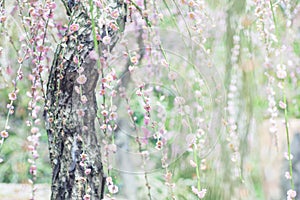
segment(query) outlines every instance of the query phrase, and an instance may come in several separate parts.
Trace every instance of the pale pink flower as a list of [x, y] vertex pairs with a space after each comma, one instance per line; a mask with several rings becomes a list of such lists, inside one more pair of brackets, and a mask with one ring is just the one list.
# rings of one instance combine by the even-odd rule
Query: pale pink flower
[[101, 125], [100, 128], [101, 130], [105, 130], [107, 127], [107, 125], [105, 124]]
[[95, 3], [98, 8], [102, 8], [102, 4], [100, 0], [96, 0]]
[[109, 144], [108, 147], [109, 151], [112, 151], [110, 152], [116, 153], [117, 149], [117, 146], [114, 144]]
[[44, 51], [44, 47], [42, 46], [37, 46], [37, 48], [36, 48], [38, 52], [43, 52]]
[[29, 151], [33, 151], [35, 149], [33, 145], [28, 145], [28, 147], [27, 147]]
[[192, 187], [192, 191], [195, 195], [196, 194], [198, 193], [198, 189], [196, 187], [192, 186], [191, 189]]
[[83, 153], [82, 152], [81, 157], [82, 161], [86, 160], [87, 158], [87, 154]]
[[17, 96], [15, 92], [13, 92], [9, 94], [9, 98], [12, 102], [13, 101], [17, 99]]
[[148, 104], [147, 103], [144, 107], [144, 109], [148, 112], [151, 110], [151, 106]]
[[198, 198], [203, 199], [205, 197], [207, 190], [208, 189], [202, 189], [200, 192], [196, 187], [192, 186], [192, 192], [198, 196]]
[[82, 95], [81, 97], [81, 101], [84, 105], [87, 101], [87, 97], [84, 95]]
[[131, 63], [136, 64], [137, 64], [138, 60], [139, 59], [135, 56], [132, 56], [130, 59]]
[[5, 16], [1, 16], [0, 18], [0, 22], [3, 23], [6, 21], [7, 17]]
[[156, 143], [156, 147], [155, 147], [157, 150], [161, 150], [163, 145], [163, 142], [160, 140], [159, 139]]
[[279, 79], [284, 79], [287, 75], [286, 71], [282, 69], [278, 69], [280, 70], [277, 70], [276, 74]]
[[141, 90], [137, 90], [136, 93], [137, 94], [135, 95], [142, 96], [142, 94]]
[[189, 12], [188, 15], [189, 18], [191, 19], [195, 19], [195, 13], [193, 12]]
[[74, 87], [76, 93], [79, 94], [80, 94], [80, 88], [77, 86]]
[[103, 43], [103, 44], [108, 45], [109, 45], [111, 41], [111, 37], [107, 36], [104, 36], [103, 41], [102, 39]]
[[207, 190], [208, 189], [202, 189], [202, 190], [197, 193], [199, 194], [197, 194], [200, 199], [204, 198], [206, 194]]
[[150, 118], [147, 116], [145, 116], [144, 119], [144, 123], [145, 125], [149, 125], [150, 121]]
[[192, 7], [196, 5], [195, 1], [192, 0], [188, 2], [188, 4], [191, 8]]
[[197, 168], [197, 164], [192, 160], [190, 160], [190, 165], [195, 168], [196, 166]]
[[109, 192], [113, 194], [117, 193], [118, 191], [118, 187], [117, 186], [112, 184], [113, 185], [109, 185], [108, 188]]
[[101, 39], [101, 35], [97, 34], [96, 37], [97, 41], [100, 41]]
[[85, 170], [85, 174], [88, 175], [91, 173], [91, 169], [89, 168]]
[[80, 74], [84, 72], [84, 68], [83, 67], [79, 67], [77, 71], [78, 71], [79, 75]]
[[2, 130], [0, 134], [2, 138], [6, 138], [10, 135], [9, 134], [6, 130], [3, 130], [3, 132]]
[[90, 195], [89, 194], [85, 194], [83, 198], [85, 200], [90, 200]]
[[167, 174], [165, 174], [165, 181], [167, 182], [171, 182], [172, 178], [172, 173], [171, 172], [167, 172]]
[[282, 101], [279, 102], [279, 107], [282, 109], [286, 109], [286, 104]]
[[112, 177], [107, 177], [106, 180], [106, 184], [108, 185], [112, 185], [113, 184]]
[[135, 68], [134, 66], [130, 65], [128, 68], [129, 72], [133, 72]]
[[116, 31], [120, 28], [114, 23], [110, 23], [109, 27], [110, 25], [110, 28], [114, 31]]
[[34, 134], [38, 133], [39, 129], [40, 128], [34, 127], [31, 128], [31, 133]]
[[291, 198], [295, 198], [297, 194], [296, 191], [295, 191], [291, 189], [287, 191], [287, 196]]
[[54, 2], [50, 2], [48, 5], [50, 10], [51, 8], [52, 10], [56, 8], [56, 3]]
[[104, 110], [102, 112], [101, 110], [101, 114], [104, 116], [107, 116], [108, 115], [108, 111]]
[[119, 13], [118, 10], [114, 10], [111, 12], [111, 16], [113, 19], [117, 19], [119, 17]]
[[[287, 152], [286, 153], [285, 151], [284, 156], [287, 160], [289, 160], [289, 156]], [[291, 153], [290, 155], [290, 159], [292, 160], [293, 159], [293, 155]]]
[[80, 84], [85, 84], [87, 80], [86, 76], [85, 75], [81, 75], [75, 80]]
[[82, 109], [81, 109], [77, 110], [77, 112], [78, 116], [83, 117], [85, 115], [85, 111]]
[[77, 56], [74, 56], [73, 58], [73, 62], [76, 64], [78, 64], [79, 60]]
[[292, 178], [289, 172], [285, 172], [285, 178], [289, 180]]
[[117, 118], [117, 113], [115, 112], [111, 112], [109, 118], [111, 120], [116, 120]]
[[96, 51], [92, 50], [94, 51], [92, 51], [89, 53], [89, 57], [93, 60], [98, 60], [99, 58], [98, 53], [97, 55]]
[[36, 171], [37, 169], [36, 165], [31, 165], [30, 169], [30, 173], [34, 175], [36, 174]]
[[70, 26], [70, 30], [73, 32], [78, 31], [79, 27], [79, 25], [77, 24], [73, 24]]

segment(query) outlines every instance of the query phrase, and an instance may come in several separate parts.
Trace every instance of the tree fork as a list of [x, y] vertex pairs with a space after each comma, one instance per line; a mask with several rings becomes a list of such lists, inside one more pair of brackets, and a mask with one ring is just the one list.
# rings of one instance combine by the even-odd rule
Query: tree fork
[[[95, 120], [97, 113], [97, 107], [95, 91], [99, 76], [99, 70], [97, 68], [94, 56], [90, 56], [92, 51], [95, 51], [92, 25], [86, 5], [79, 3], [72, 8], [72, 12], [70, 16], [70, 24], [74, 24], [78, 25], [79, 29], [75, 31], [67, 30], [65, 35], [56, 50], [49, 76], [47, 88], [45, 111], [44, 110], [49, 147], [50, 160], [53, 172], [52, 173], [51, 199], [59, 200], [66, 199], [82, 199], [86, 193], [92, 199], [102, 199], [104, 194], [105, 178], [101, 158], [100, 145], [97, 141], [97, 137], [95, 127]], [[118, 40], [117, 31], [113, 31], [103, 25], [101, 29], [102, 38], [107, 34], [112, 38], [112, 42], [109, 48], [101, 43], [99, 45], [99, 49], [111, 50]], [[120, 9], [120, 16], [117, 21], [119, 26], [124, 30], [126, 14], [121, 10], [125, 8], [122, 2], [113, 0], [114, 9]], [[76, 81], [79, 75], [78, 71], [87, 78], [86, 82], [81, 85]], [[87, 103], [82, 103], [81, 98], [84, 94], [87, 98]], [[84, 173], [86, 169], [90, 170], [89, 174]], [[83, 116], [78, 112], [85, 112]]]

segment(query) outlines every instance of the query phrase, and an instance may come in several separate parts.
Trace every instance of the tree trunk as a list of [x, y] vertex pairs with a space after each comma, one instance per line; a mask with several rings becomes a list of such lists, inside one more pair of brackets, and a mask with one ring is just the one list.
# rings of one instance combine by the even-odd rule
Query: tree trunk
[[[46, 128], [48, 136], [50, 159], [52, 167], [52, 192], [51, 199], [59, 200], [62, 199], [82, 199], [85, 195], [90, 196], [90, 199], [103, 199], [105, 180], [101, 159], [100, 144], [97, 140], [95, 128], [95, 120], [97, 113], [97, 108], [95, 90], [99, 76], [99, 71], [96, 65], [96, 58], [90, 54], [94, 49], [92, 22], [87, 11], [87, 7], [80, 3], [74, 6], [69, 4], [68, 14], [72, 13], [70, 17], [71, 24], [78, 24], [80, 28], [76, 31], [67, 30], [62, 42], [57, 47], [50, 73], [47, 88], [47, 97], [45, 109]], [[108, 33], [114, 39], [111, 47], [115, 46], [117, 32], [107, 29], [103, 24], [102, 38]], [[87, 78], [85, 84], [80, 84], [77, 80], [79, 73]], [[100, 49], [107, 49], [101, 42], [99, 45]], [[120, 8], [124, 6], [115, 0], [116, 5]], [[125, 22], [125, 18], [121, 16], [118, 22]], [[82, 101], [82, 96], [86, 96], [87, 102]]]

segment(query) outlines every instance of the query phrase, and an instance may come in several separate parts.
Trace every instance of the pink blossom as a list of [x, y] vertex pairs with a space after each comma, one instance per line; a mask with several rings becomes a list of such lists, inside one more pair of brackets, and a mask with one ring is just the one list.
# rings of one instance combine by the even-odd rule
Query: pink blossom
[[6, 138], [10, 135], [9, 134], [6, 130], [3, 130], [3, 132], [2, 130], [0, 134], [2, 138]]
[[102, 113], [101, 114], [105, 117], [108, 115], [108, 111], [104, 110], [100, 112]]
[[138, 63], [138, 60], [136, 56], [132, 56], [130, 59], [131, 63], [136, 64]]
[[172, 173], [171, 172], [167, 172], [165, 175], [165, 181], [167, 182], [171, 182], [172, 178]]
[[108, 189], [110, 193], [114, 194], [118, 192], [118, 187], [115, 185], [112, 184], [108, 186]]
[[156, 147], [155, 147], [157, 150], [161, 150], [163, 145], [163, 142], [160, 140], [159, 139], [156, 143]]
[[34, 134], [38, 133], [39, 129], [40, 128], [34, 127], [31, 128], [31, 133]]
[[95, 3], [98, 8], [102, 8], [102, 4], [100, 0], [96, 0]]
[[56, 3], [54, 2], [50, 2], [48, 5], [50, 10], [51, 8], [52, 10], [56, 8]]
[[286, 71], [282, 69], [279, 69], [276, 73], [277, 77], [280, 79], [284, 79], [287, 75]]
[[110, 28], [114, 31], [116, 31], [120, 28], [114, 23], [110, 23], [109, 27], [110, 25]]
[[103, 44], [108, 45], [109, 45], [111, 41], [111, 37], [107, 36], [104, 36], [103, 40], [102, 38]]
[[79, 109], [79, 111], [78, 109], [76, 113], [78, 114], [78, 116], [83, 117], [85, 115], [85, 111], [83, 109]]
[[73, 62], [76, 64], [78, 64], [79, 60], [77, 56], [74, 56], [73, 58]]
[[88, 175], [91, 173], [91, 169], [89, 168], [85, 170], [85, 174]]
[[81, 85], [86, 83], [87, 79], [85, 75], [81, 75], [76, 79], [79, 84], [81, 84]]
[[89, 57], [93, 60], [98, 60], [99, 58], [98, 53], [97, 55], [96, 51], [92, 50], [94, 51], [92, 51], [89, 53]]
[[208, 189], [203, 189], [199, 191], [196, 187], [192, 186], [192, 189], [193, 193], [197, 195], [199, 197], [197, 198], [203, 199], [205, 197], [207, 190]]
[[101, 35], [97, 34], [96, 37], [97, 41], [100, 41], [101, 39]]
[[117, 146], [114, 144], [109, 144], [108, 147], [109, 151], [112, 151], [110, 152], [116, 153], [117, 149]]
[[29, 170], [31, 174], [35, 175], [36, 173], [36, 169], [37, 169], [36, 165], [31, 165], [30, 170]]
[[190, 19], [195, 19], [195, 13], [193, 12], [189, 12], [188, 15]]
[[150, 118], [147, 116], [145, 116], [144, 119], [144, 123], [146, 126], [149, 125], [150, 122]]
[[14, 92], [13, 92], [9, 94], [9, 98], [12, 102], [13, 101], [17, 99], [17, 94]]
[[5, 16], [1, 16], [0, 19], [0, 23], [4, 23], [6, 21], [7, 17]]
[[112, 185], [113, 184], [112, 177], [107, 177], [106, 180], [106, 184], [108, 185]]
[[33, 151], [35, 149], [33, 145], [28, 145], [28, 147], [27, 147], [29, 151]]
[[135, 68], [134, 66], [130, 65], [128, 68], [129, 72], [133, 72]]
[[285, 172], [285, 178], [289, 180], [292, 178], [289, 172]]
[[117, 120], [117, 113], [115, 112], [111, 112], [109, 118], [111, 120], [115, 120], [113, 121]]
[[202, 189], [202, 190], [197, 193], [199, 194], [197, 194], [200, 199], [204, 198], [206, 194], [207, 190], [208, 189]]
[[81, 157], [82, 161], [86, 160], [87, 158], [87, 154], [83, 153], [82, 152]]
[[144, 107], [144, 109], [148, 112], [151, 110], [151, 106], [148, 104], [147, 103]]
[[114, 10], [111, 12], [111, 16], [113, 19], [117, 19], [119, 15], [119, 14], [118, 10]]
[[85, 200], [90, 200], [90, 196], [91, 195], [85, 194], [83, 198]]
[[79, 30], [79, 25], [77, 24], [72, 24], [70, 27], [71, 32], [75, 32]]
[[192, 160], [190, 160], [190, 165], [195, 168], [196, 166], [197, 168], [197, 164]]
[[105, 130], [107, 127], [107, 125], [105, 124], [101, 125], [100, 128], [101, 130]]
[[84, 95], [82, 95], [81, 97], [81, 101], [84, 105], [87, 101], [87, 97]]
[[296, 191], [295, 191], [291, 189], [287, 191], [287, 196], [290, 198], [295, 198], [297, 194]]
[[[291, 159], [292, 160], [293, 159], [293, 155], [292, 154], [290, 154], [290, 157], [289, 157], [289, 154], [287, 152], [284, 153], [284, 156], [287, 160], [290, 160]], [[291, 158], [289, 159], [289, 158]]]
[[279, 107], [282, 109], [286, 109], [286, 104], [282, 101], [279, 102]]

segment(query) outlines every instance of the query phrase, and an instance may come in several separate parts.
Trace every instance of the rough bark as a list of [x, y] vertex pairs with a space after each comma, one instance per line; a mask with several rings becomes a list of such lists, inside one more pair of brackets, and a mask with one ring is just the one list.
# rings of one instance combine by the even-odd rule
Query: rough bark
[[[68, 13], [72, 13], [70, 17], [71, 24], [79, 24], [79, 30], [71, 33], [67, 30], [62, 42], [58, 45], [50, 72], [47, 88], [45, 111], [46, 128], [48, 136], [50, 159], [53, 171], [52, 176], [51, 199], [59, 200], [62, 199], [82, 199], [85, 194], [90, 195], [91, 199], [103, 199], [105, 180], [101, 159], [100, 144], [97, 140], [95, 128], [95, 120], [97, 113], [97, 108], [95, 92], [100, 70], [97, 69], [96, 60], [90, 56], [90, 52], [94, 50], [94, 43], [92, 29], [91, 20], [85, 6], [81, 4], [69, 7]], [[79, 66], [85, 70], [81, 73], [87, 77], [86, 83], [80, 86], [76, 80], [80, 74], [78, 72]], [[107, 29], [103, 25], [103, 36], [108, 33], [113, 39], [112, 48], [117, 40], [117, 33]], [[87, 102], [83, 104], [80, 99], [83, 94], [87, 97]], [[87, 158], [83, 166], [81, 163], [83, 153]], [[115, 0], [115, 6], [123, 7], [123, 4]], [[85, 169], [91, 169], [90, 175], [85, 174]], [[84, 116], [82, 117], [77, 113], [84, 110]], [[121, 16], [119, 21], [124, 24], [125, 20]], [[100, 49], [107, 49], [100, 43], [99, 45]], [[74, 58], [76, 55], [78, 59], [78, 63]], [[80, 93], [77, 92], [81, 86]]]

